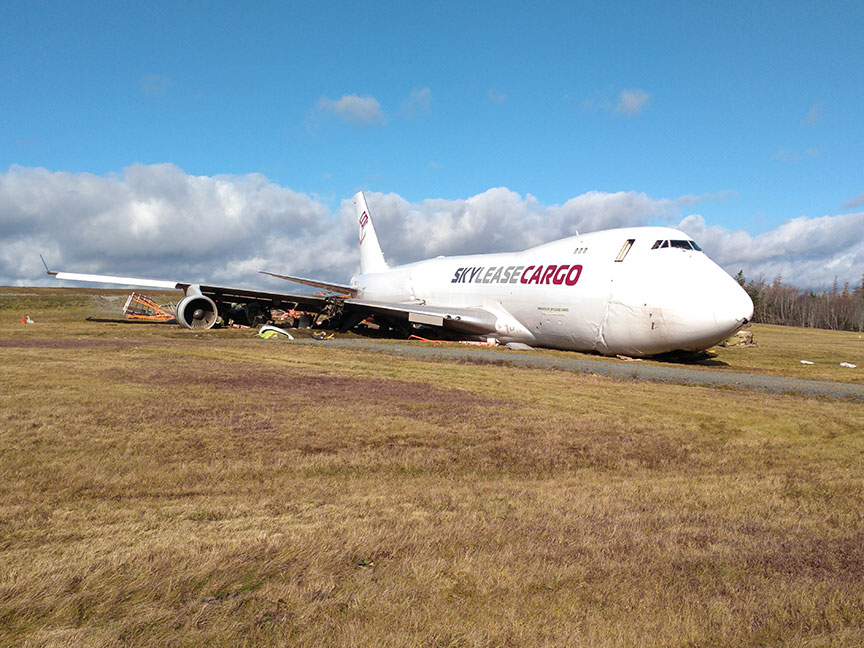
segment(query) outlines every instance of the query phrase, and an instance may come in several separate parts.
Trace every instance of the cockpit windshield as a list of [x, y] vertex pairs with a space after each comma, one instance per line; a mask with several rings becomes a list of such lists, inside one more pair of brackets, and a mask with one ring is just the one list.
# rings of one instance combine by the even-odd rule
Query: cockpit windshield
[[670, 248], [677, 248], [681, 249], [701, 251], [700, 246], [691, 240], [657, 240], [654, 244], [651, 249]]

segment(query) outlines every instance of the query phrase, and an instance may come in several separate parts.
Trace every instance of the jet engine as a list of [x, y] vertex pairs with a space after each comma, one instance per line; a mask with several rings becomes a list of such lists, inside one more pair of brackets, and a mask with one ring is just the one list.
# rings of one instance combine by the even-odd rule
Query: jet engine
[[218, 311], [215, 302], [207, 296], [191, 294], [187, 296], [178, 303], [176, 310], [176, 318], [178, 323], [183, 326], [190, 329], [209, 329], [213, 327], [217, 320], [218, 316]]

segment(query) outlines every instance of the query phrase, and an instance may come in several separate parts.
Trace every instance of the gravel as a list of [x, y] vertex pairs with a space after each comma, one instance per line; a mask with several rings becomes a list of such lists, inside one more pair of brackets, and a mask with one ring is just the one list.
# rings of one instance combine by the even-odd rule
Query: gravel
[[746, 391], [757, 390], [765, 392], [799, 394], [833, 398], [845, 398], [864, 401], [864, 386], [846, 383], [789, 378], [689, 368], [676, 366], [662, 366], [632, 362], [613, 362], [583, 358], [565, 358], [537, 355], [527, 351], [487, 349], [477, 349], [461, 346], [433, 347], [386, 343], [368, 339], [332, 339], [324, 341], [300, 340], [296, 342], [329, 345], [413, 358], [426, 358], [436, 360], [452, 360], [494, 364], [499, 363], [522, 367], [548, 368], [620, 378], [728, 388]]

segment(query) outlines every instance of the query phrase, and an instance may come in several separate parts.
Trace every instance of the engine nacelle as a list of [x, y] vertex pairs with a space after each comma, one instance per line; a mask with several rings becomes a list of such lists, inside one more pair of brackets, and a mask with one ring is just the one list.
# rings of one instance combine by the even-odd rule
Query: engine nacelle
[[176, 318], [178, 323], [183, 326], [190, 329], [209, 329], [213, 327], [218, 318], [218, 310], [214, 301], [207, 296], [191, 294], [183, 298], [178, 304], [176, 310]]

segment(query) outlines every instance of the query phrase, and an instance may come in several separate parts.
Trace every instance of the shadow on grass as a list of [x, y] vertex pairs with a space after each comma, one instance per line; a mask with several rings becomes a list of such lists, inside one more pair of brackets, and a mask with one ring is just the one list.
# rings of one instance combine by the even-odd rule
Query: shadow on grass
[[691, 352], [678, 351], [655, 355], [649, 359], [666, 364], [689, 365], [694, 365], [710, 367], [726, 367], [730, 366], [727, 362], [720, 360], [713, 355], [707, 352]]
[[85, 318], [87, 322], [104, 323], [128, 324], [145, 325], [160, 325], [169, 324], [173, 326], [177, 326], [176, 321], [172, 320], [165, 322], [160, 322], [141, 320], [134, 320], [122, 318], [109, 318], [87, 317]]

